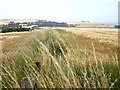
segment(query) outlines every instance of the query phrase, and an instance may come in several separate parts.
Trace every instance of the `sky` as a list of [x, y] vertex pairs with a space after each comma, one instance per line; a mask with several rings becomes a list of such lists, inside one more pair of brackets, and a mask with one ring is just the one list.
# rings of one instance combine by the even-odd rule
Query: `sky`
[[114, 25], [118, 23], [118, 1], [120, 0], [0, 0], [0, 19], [37, 19], [55, 21], [63, 22], [72, 21], [87, 21], [99, 23], [108, 24], [114, 24]]

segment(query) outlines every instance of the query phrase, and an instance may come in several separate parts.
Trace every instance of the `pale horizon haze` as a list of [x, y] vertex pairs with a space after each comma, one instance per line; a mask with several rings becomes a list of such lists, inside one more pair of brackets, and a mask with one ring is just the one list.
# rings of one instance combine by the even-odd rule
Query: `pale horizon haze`
[[44, 20], [57, 21], [61, 22], [76, 21], [87, 21], [99, 23], [108, 24], [112, 24], [114, 25], [118, 23], [118, 1], [120, 0], [0, 0], [0, 19], [39, 19]]

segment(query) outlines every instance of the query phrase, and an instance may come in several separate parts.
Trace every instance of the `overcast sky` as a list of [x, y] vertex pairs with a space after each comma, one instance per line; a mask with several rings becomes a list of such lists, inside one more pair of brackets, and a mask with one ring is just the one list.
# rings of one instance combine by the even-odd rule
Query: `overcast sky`
[[0, 0], [0, 19], [40, 19], [44, 20], [59, 21], [64, 21], [62, 22], [70, 21], [81, 21], [81, 20], [93, 22], [102, 23], [113, 24], [117, 24], [118, 18], [118, 1], [120, 0]]

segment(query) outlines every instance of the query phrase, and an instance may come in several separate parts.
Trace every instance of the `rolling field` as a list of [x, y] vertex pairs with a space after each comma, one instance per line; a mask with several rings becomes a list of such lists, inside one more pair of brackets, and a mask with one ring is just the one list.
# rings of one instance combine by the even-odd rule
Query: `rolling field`
[[[0, 33], [0, 39], [2, 42], [2, 66], [1, 64], [2, 72], [2, 87], [7, 88], [7, 87], [14, 88], [12, 87], [17, 88], [21, 87], [21, 80], [25, 77], [31, 77], [35, 83], [35, 87], [46, 88], [120, 88], [120, 69], [118, 59], [118, 31], [117, 29], [95, 28], [43, 28], [45, 29], [31, 31], [29, 32], [21, 32], [15, 33], [17, 32], [9, 33]], [[36, 66], [36, 62], [40, 62], [40, 66]], [[32, 83], [31, 79], [30, 80]]]

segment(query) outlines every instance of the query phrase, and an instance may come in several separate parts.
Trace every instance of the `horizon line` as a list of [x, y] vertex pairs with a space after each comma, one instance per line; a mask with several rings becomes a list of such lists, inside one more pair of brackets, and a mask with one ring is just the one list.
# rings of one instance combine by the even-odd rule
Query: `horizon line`
[[83, 22], [81, 21], [86, 22], [99, 24], [112, 25], [120, 25], [118, 23], [114, 23], [104, 22], [105, 23], [99, 22], [94, 22], [87, 20], [71, 20], [67, 21], [69, 20], [65, 21], [67, 20], [64, 21], [52, 20], [39, 19], [33, 18], [20, 19], [11, 19], [7, 18], [9, 19], [3, 18], [5, 19], [0, 19], [1, 20], [43, 20], [47, 21], [60, 22]]

